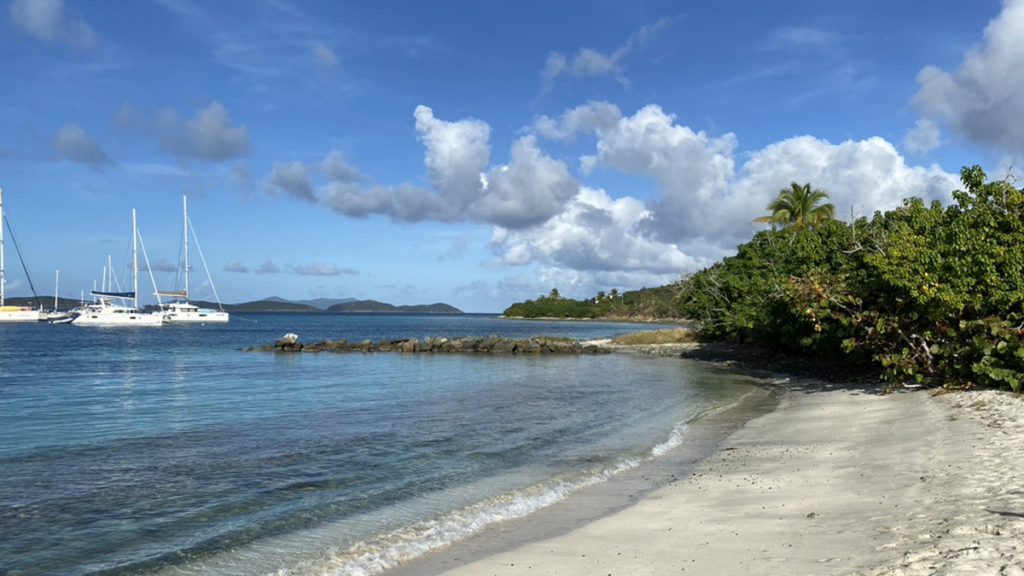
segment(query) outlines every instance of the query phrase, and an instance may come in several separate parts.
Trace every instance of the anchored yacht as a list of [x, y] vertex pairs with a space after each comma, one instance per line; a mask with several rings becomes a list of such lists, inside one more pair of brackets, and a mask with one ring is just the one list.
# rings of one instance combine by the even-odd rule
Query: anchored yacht
[[188, 302], [190, 285], [189, 241], [190, 233], [195, 240], [211, 287], [219, 307], [220, 305], [219, 299], [196, 236], [188, 216], [188, 209], [187, 196], [183, 196], [184, 224], [184, 289], [180, 291], [171, 291], [157, 292], [157, 297], [165, 297], [180, 298], [181, 300], [171, 302], [162, 306], [164, 315], [168, 323], [229, 323], [229, 313], [221, 309], [217, 310], [203, 308]]
[[[77, 316], [70, 323], [77, 326], [98, 326], [109, 327], [132, 326], [160, 326], [166, 322], [164, 312], [149, 313], [141, 311], [138, 306], [138, 261], [137, 248], [138, 236], [136, 212], [133, 208], [132, 213], [132, 228], [133, 234], [132, 245], [133, 290], [129, 292], [97, 291], [93, 290], [91, 294], [99, 299], [95, 302], [88, 304], [79, 311]], [[126, 301], [131, 299], [135, 302], [132, 307], [113, 303], [114, 298]]]

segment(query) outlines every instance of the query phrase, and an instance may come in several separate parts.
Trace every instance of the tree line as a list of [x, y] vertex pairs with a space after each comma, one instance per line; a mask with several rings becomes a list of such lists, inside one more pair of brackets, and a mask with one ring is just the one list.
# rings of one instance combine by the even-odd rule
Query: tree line
[[973, 166], [961, 169], [962, 189], [953, 193], [954, 202], [944, 208], [938, 201], [927, 205], [919, 198], [906, 199], [901, 207], [847, 223], [836, 221], [826, 192], [795, 183], [769, 204], [770, 213], [754, 222], [771, 224], [772, 228], [758, 233], [734, 255], [681, 281], [677, 302], [680, 313], [693, 321], [702, 338], [753, 343], [878, 369], [892, 382], [950, 386], [995, 386], [1020, 391], [1024, 382], [1024, 194], [1009, 180], [990, 182], [981, 167]]

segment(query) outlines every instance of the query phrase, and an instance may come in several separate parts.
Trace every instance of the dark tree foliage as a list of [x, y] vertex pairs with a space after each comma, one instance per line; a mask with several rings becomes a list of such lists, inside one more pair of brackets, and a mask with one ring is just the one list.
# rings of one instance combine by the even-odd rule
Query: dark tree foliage
[[704, 337], [759, 343], [795, 352], [874, 364], [894, 383], [916, 382], [930, 385], [995, 386], [1020, 391], [1024, 382], [1024, 193], [1005, 181], [986, 183], [985, 173], [977, 166], [961, 170], [965, 190], [954, 192], [954, 204], [944, 208], [937, 203], [927, 206], [918, 198], [909, 199], [898, 209], [848, 223], [829, 221], [813, 227], [763, 231], [731, 257], [686, 279], [678, 302], [684, 315], [696, 321]]
[[678, 318], [679, 309], [675, 302], [678, 291], [677, 284], [655, 288], [648, 288], [620, 293], [616, 288], [607, 293], [601, 291], [591, 300], [577, 300], [561, 296], [555, 288], [546, 296], [513, 304], [504, 311], [504, 316], [530, 318], [567, 318], [591, 319], [610, 318], [657, 319]]

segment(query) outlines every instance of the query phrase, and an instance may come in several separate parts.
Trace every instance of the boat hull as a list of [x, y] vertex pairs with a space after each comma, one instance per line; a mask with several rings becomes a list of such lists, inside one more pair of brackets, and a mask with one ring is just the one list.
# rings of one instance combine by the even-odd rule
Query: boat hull
[[225, 312], [213, 311], [215, 312], [171, 312], [166, 315], [167, 322], [171, 324], [204, 324], [225, 323], [229, 323], [229, 313]]
[[82, 326], [113, 327], [126, 327], [137, 326], [141, 327], [162, 326], [165, 322], [163, 314], [144, 313], [135, 311], [91, 310], [85, 310], [71, 321], [71, 325]]
[[46, 313], [40, 310], [28, 308], [6, 306], [0, 308], [0, 323], [29, 323], [42, 321], [46, 319]]

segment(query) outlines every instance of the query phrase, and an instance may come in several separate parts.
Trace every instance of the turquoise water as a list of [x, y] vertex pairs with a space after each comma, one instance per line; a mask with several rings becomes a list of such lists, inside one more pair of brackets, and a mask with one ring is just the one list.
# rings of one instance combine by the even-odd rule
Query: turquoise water
[[373, 574], [431, 549], [471, 535], [495, 521], [524, 515], [653, 456], [685, 437], [685, 424], [697, 414], [732, 400], [745, 391], [679, 361], [623, 355], [564, 357], [370, 354], [278, 354], [241, 352], [242, 347], [266, 343], [286, 332], [296, 332], [307, 342], [323, 338], [370, 339], [494, 334], [521, 337], [538, 334], [590, 339], [650, 328], [629, 324], [519, 322], [483, 316], [381, 316], [235, 315], [228, 326], [107, 329], [41, 325], [0, 325], [0, 574], [207, 574]]

